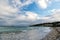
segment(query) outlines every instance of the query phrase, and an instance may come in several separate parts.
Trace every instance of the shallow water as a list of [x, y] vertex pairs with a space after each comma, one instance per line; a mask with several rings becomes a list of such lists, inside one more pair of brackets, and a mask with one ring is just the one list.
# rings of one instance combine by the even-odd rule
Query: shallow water
[[[0, 34], [0, 40], [39, 40], [43, 38], [44, 36], [45, 38], [45, 34], [46, 35], [51, 31], [50, 27], [32, 27], [20, 28], [14, 28], [4, 27], [0, 27], [0, 32], [4, 32]], [[19, 33], [15, 32], [5, 33], [5, 31], [9, 32], [10, 31], [19, 31], [17, 32]], [[20, 31], [22, 31], [22, 32], [18, 32]]]

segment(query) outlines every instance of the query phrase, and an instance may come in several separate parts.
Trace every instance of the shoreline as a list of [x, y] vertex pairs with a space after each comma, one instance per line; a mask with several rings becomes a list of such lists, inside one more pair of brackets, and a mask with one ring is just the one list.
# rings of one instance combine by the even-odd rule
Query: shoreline
[[51, 32], [50, 32], [41, 40], [60, 40], [60, 27], [54, 27], [56, 28], [52, 27], [50, 28], [52, 28]]

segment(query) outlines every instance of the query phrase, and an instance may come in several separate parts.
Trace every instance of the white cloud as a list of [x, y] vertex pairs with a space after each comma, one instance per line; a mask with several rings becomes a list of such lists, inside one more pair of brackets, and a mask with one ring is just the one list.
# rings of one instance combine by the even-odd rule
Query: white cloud
[[[6, 23], [2, 25], [11, 25], [14, 24], [15, 22], [18, 22], [18, 21], [26, 21], [27, 20], [28, 21], [28, 20], [33, 20], [33, 18], [35, 19], [34, 17], [35, 17], [35, 14], [33, 14], [33, 12], [26, 12], [26, 15], [21, 15], [21, 14], [18, 14], [18, 10], [20, 10], [16, 7], [15, 8], [8, 4], [8, 2], [9, 0], [0, 0], [0, 21], [2, 21], [0, 23], [2, 22], [3, 23]], [[29, 5], [30, 3], [32, 3], [31, 1], [33, 0], [28, 0], [27, 2], [23, 4], [22, 2], [21, 5], [19, 4], [20, 3], [19, 0], [18, 1], [17, 0], [14, 0], [14, 1], [17, 1], [17, 3], [19, 6], [22, 6], [22, 5], [24, 6], [24, 5]], [[33, 17], [33, 18], [30, 18], [30, 16]], [[30, 13], [33, 15], [31, 16]], [[16, 4], [14, 4], [15, 6]], [[28, 15], [26, 16], [26, 15]], [[20, 11], [21, 12], [21, 11]]]
[[40, 8], [45, 9], [49, 6], [47, 5], [51, 3], [51, 0], [23, 0], [26, 1], [22, 3], [20, 0], [12, 0], [13, 5], [12, 3], [12, 5], [15, 7], [19, 6], [17, 7], [20, 8], [27, 5], [32, 4], [34, 1], [39, 7]]
[[[0, 21], [5, 21], [6, 26], [7, 25], [11, 25], [16, 23], [17, 21], [17, 25], [19, 21], [19, 25], [21, 22], [21, 24], [25, 24], [26, 23], [27, 24], [33, 22], [31, 21], [42, 20], [47, 20], [51, 17], [42, 17], [36, 13], [28, 11], [24, 13], [26, 14], [20, 14], [17, 13], [19, 9], [16, 7], [15, 8], [11, 6], [8, 4], [8, 0], [1, 0], [0, 3]], [[30, 0], [25, 3], [22, 3], [18, 1], [20, 0], [16, 1], [18, 0], [12, 0], [17, 3], [15, 4], [13, 5], [17, 6], [15, 5], [18, 4], [20, 8], [23, 6], [21, 5], [25, 6], [23, 5], [28, 5], [32, 3], [32, 0]], [[42, 8], [46, 8], [47, 6], [44, 0], [40, 0], [40, 3], [39, 4]], [[21, 13], [21, 11], [19, 12]], [[48, 1], [49, 0], [47, 0], [47, 1]], [[44, 3], [45, 3], [45, 4], [44, 5]], [[42, 6], [42, 4], [43, 4], [43, 5]], [[43, 6], [44, 6], [45, 7], [43, 7]], [[23, 22], [22, 23], [22, 21], [23, 21]], [[21, 7], [20, 7], [20, 6], [21, 6]]]
[[60, 21], [60, 9], [56, 9], [53, 13], [52, 18], [53, 19], [56, 21]]
[[[9, 21], [12, 21], [14, 19], [8, 17], [11, 16], [9, 17], [14, 16], [15, 12], [16, 14], [18, 10], [19, 9], [11, 7], [8, 3], [8, 0], [0, 0], [0, 22], [1, 20], [4, 26], [7, 22], [7, 25], [12, 23]], [[5, 24], [4, 25], [4, 23], [5, 23]], [[12, 20], [11, 20], [11, 19], [12, 19]]]
[[58, 21], [60, 21], [60, 9], [55, 9], [51, 10], [51, 15], [47, 16], [50, 17], [45, 21], [49, 22]]
[[18, 11], [17, 8], [12, 8], [14, 7], [9, 6], [7, 0], [1, 0], [0, 3], [0, 15], [9, 15], [17, 12]]
[[42, 17], [38, 14], [33, 12], [28, 11], [24, 13], [26, 14], [24, 15], [18, 15], [16, 18], [16, 19], [21, 21], [22, 20], [34, 21], [39, 20], [46, 20], [50, 18], [51, 17]]
[[26, 20], [33, 21], [38, 19], [39, 15], [33, 12], [31, 12], [27, 11], [26, 13], [25, 11], [25, 15], [18, 15], [16, 18], [16, 19], [21, 20]]
[[[23, 24], [27, 25], [26, 24], [28, 25], [36, 23], [40, 23], [40, 21], [44, 22], [45, 21], [49, 19], [51, 17], [42, 17], [36, 13], [28, 11], [24, 13], [26, 14], [25, 15], [19, 14], [21, 15], [17, 15], [15, 19], [13, 21], [14, 25], [16, 23], [20, 25], [21, 23], [21, 25]], [[37, 21], [40, 20], [39, 22]], [[44, 21], [42, 21], [43, 19]]]
[[43, 16], [45, 17], [39, 17], [39, 19], [44, 20], [46, 20], [50, 18], [51, 17], [47, 17]]
[[43, 9], [46, 9], [47, 8], [49, 3], [51, 3], [51, 0], [36, 0], [36, 4]]
[[13, 6], [16, 7], [18, 5], [19, 8], [30, 4], [34, 2], [34, 0], [24, 0], [26, 1], [22, 3], [20, 0], [12, 0]]
[[[0, 18], [3, 19], [1, 20], [6, 22], [5, 25], [11, 25], [15, 23], [16, 22], [21, 21], [31, 21], [29, 22], [36, 20], [37, 20], [38, 16], [39, 15], [33, 12], [26, 12], [25, 15], [19, 14], [20, 15], [16, 15], [18, 14], [17, 11], [18, 13], [18, 9], [16, 8], [14, 8], [9, 5], [8, 4], [6, 0], [4, 3], [4, 0], [2, 0], [2, 3], [0, 3], [1, 4], [0, 7]], [[11, 17], [12, 17], [12, 18], [11, 19]], [[25, 23], [26, 22], [24, 22], [24, 23]], [[17, 14], [16, 14], [16, 13], [17, 13]]]
[[60, 21], [60, 9], [54, 9], [52, 10], [51, 11], [51, 15], [44, 17], [40, 17], [38, 21], [34, 23], [40, 23], [41, 20], [42, 24], [44, 22], [49, 22]]
[[26, 12], [27, 16], [27, 19], [32, 20], [30, 19], [34, 20], [38, 20], [36, 19], [40, 16], [38, 14], [30, 12]]
[[47, 8], [47, 2], [46, 4], [45, 0], [39, 0], [41, 1], [37, 1], [40, 7], [44, 9], [45, 8]]

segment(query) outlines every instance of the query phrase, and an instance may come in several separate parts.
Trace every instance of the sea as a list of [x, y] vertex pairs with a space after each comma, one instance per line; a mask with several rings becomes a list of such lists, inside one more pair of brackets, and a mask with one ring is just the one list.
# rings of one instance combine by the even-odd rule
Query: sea
[[23, 27], [0, 27], [0, 40], [40, 40], [46, 36], [51, 30], [50, 27], [41, 27], [43, 26], [37, 27], [25, 27], [21, 26]]

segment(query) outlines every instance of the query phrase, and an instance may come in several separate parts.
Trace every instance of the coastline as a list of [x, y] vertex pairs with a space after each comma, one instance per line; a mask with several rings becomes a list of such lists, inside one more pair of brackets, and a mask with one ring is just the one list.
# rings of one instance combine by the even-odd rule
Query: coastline
[[52, 27], [51, 26], [52, 30], [41, 40], [60, 40], [60, 27], [54, 27], [56, 28]]

